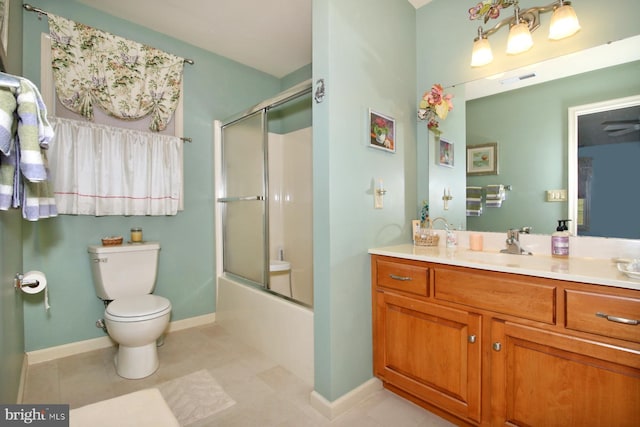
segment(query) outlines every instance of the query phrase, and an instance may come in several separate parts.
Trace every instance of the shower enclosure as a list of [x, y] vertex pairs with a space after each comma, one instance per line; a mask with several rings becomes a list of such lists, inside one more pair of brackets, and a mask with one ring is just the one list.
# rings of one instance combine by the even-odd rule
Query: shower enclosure
[[220, 124], [220, 185], [217, 200], [221, 217], [222, 249], [222, 272], [229, 277], [308, 307], [313, 305], [312, 245], [311, 130], [311, 81], [306, 81]]

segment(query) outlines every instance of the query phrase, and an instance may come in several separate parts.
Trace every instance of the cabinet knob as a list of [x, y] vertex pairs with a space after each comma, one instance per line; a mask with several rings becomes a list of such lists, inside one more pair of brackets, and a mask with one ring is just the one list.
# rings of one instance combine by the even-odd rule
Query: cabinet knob
[[468, 338], [468, 342], [472, 344], [476, 342], [477, 338], [476, 335], [469, 335]]
[[494, 342], [493, 345], [493, 350], [498, 352], [502, 350], [501, 349], [502, 346], [500, 342]]

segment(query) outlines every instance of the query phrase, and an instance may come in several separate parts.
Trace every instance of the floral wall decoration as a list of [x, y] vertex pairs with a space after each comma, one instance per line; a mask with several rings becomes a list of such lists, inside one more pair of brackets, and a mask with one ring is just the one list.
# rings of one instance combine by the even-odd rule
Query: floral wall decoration
[[439, 123], [438, 119], [442, 120], [446, 119], [448, 112], [453, 109], [452, 96], [451, 94], [445, 94], [441, 84], [434, 84], [429, 91], [425, 92], [419, 105], [418, 114], [418, 119], [428, 121], [427, 125], [429, 130], [437, 136], [441, 134], [439, 127]]
[[484, 23], [487, 23], [489, 19], [497, 19], [500, 15], [500, 10], [518, 4], [518, 0], [482, 0], [475, 6], [469, 9], [470, 20], [484, 19]]

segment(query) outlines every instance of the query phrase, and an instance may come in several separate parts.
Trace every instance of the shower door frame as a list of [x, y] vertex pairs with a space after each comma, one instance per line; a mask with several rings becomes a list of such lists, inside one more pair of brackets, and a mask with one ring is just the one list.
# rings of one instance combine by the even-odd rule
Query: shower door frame
[[[242, 126], [242, 121], [254, 119], [254, 116], [259, 116], [261, 131], [260, 130], [261, 141], [256, 143], [260, 145], [262, 150], [262, 178], [260, 194], [252, 194], [230, 195], [225, 192], [223, 196], [217, 198], [217, 202], [223, 206], [221, 210], [222, 232], [222, 262], [223, 272], [237, 279], [248, 282], [256, 286], [267, 289], [269, 288], [269, 260], [264, 248], [267, 247], [269, 240], [269, 219], [268, 202], [269, 198], [268, 171], [268, 157], [267, 136], [266, 132], [267, 126], [267, 108], [254, 111], [221, 126], [221, 180], [222, 188], [227, 189], [227, 180], [225, 164], [224, 137], [224, 131], [225, 127], [234, 126]], [[263, 236], [262, 259], [263, 267], [260, 280], [243, 275], [239, 271], [234, 272], [227, 270], [227, 258], [225, 248], [227, 247], [228, 237], [226, 224], [227, 212], [227, 207], [233, 204], [251, 202], [261, 202], [262, 206], [262, 230]]]
[[[269, 244], [269, 213], [268, 146], [267, 142], [268, 134], [268, 114], [269, 110], [312, 92], [312, 80], [309, 79], [284, 91], [272, 98], [266, 100], [245, 111], [230, 117], [223, 121], [214, 121], [215, 135], [215, 142], [214, 155], [216, 159], [215, 166], [215, 178], [218, 183], [216, 202], [216, 232], [218, 236], [223, 236], [216, 241], [217, 275], [227, 274], [242, 281], [262, 289], [269, 290], [270, 267]], [[263, 214], [264, 245], [263, 250], [263, 261], [264, 265], [263, 282], [258, 283], [241, 276], [225, 271], [224, 265], [224, 253], [225, 225], [222, 205], [228, 202], [226, 195], [220, 193], [226, 186], [222, 172], [222, 147], [223, 129], [261, 111], [263, 116], [263, 147], [264, 157], [263, 200], [264, 205]], [[300, 302], [292, 300], [299, 304]], [[284, 296], [285, 299], [290, 299]]]

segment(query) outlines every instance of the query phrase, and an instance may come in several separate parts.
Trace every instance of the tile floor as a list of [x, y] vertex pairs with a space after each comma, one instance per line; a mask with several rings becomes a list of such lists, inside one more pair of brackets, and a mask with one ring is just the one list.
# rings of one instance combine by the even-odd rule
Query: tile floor
[[23, 403], [68, 403], [74, 408], [145, 388], [154, 387], [166, 381], [206, 368], [237, 404], [190, 426], [293, 427], [339, 426], [360, 427], [385, 427], [452, 426], [448, 422], [386, 390], [380, 390], [355, 407], [331, 421], [325, 418], [309, 405], [309, 396], [313, 388], [257, 351], [239, 342], [218, 325], [212, 324], [175, 332], [168, 335], [163, 346], [159, 348], [160, 369], [151, 376], [140, 380], [126, 380], [116, 375], [112, 360], [116, 350], [112, 347], [33, 365], [28, 368]]

